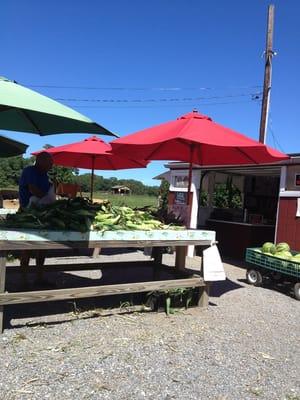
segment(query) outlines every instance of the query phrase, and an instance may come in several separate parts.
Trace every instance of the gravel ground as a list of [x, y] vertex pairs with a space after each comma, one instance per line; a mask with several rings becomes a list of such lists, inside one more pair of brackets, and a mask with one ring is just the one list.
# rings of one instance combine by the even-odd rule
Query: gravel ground
[[[253, 287], [244, 283], [245, 270], [229, 264], [225, 264], [228, 280], [213, 286], [208, 309], [191, 308], [168, 317], [163, 313], [139, 313], [102, 316], [95, 309], [77, 314], [73, 312], [43, 316], [23, 317], [11, 321], [12, 325], [0, 338], [0, 398], [5, 400], [62, 399], [177, 399], [186, 400], [198, 399], [228, 400], [265, 399], [300, 400], [300, 379], [299, 368], [300, 354], [299, 337], [300, 304], [286, 293], [270, 289]], [[199, 260], [189, 260], [191, 266], [199, 266]], [[165, 261], [170, 263], [172, 256], [165, 256]], [[140, 252], [134, 258], [143, 258]], [[44, 310], [42, 302], [39, 307]]]

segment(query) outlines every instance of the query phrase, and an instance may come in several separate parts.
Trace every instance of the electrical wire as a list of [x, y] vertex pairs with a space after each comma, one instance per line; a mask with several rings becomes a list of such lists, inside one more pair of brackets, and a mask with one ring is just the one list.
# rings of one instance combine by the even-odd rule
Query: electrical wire
[[225, 90], [246, 89], [261, 89], [262, 87], [261, 85], [241, 86], [214, 87], [108, 87], [86, 86], [58, 85], [36, 84], [27, 84], [26, 86], [33, 88], [61, 89], [65, 89], [88, 90], [98, 90], [133, 91], [172, 91], [195, 90]]
[[54, 98], [58, 101], [73, 102], [83, 102], [106, 103], [153, 103], [176, 102], [197, 101], [215, 99], [213, 100], [220, 99], [232, 98], [243, 97], [247, 97], [251, 96], [251, 99], [254, 100], [259, 99], [262, 93], [241, 93], [239, 94], [234, 94], [218, 96], [200, 97], [171, 98], [160, 98], [154, 99], [156, 98], [146, 99], [103, 99], [93, 98], [95, 99], [87, 98]]
[[267, 129], [271, 134], [273, 140], [274, 146], [274, 147], [278, 147], [281, 151], [285, 153], [285, 150], [284, 152], [283, 148], [276, 137], [275, 133], [273, 129], [273, 122], [271, 114], [271, 110], [269, 110], [269, 121]]
[[132, 108], [132, 109], [155, 108], [166, 108], [181, 107], [185, 107], [188, 105], [190, 105], [194, 107], [209, 106], [226, 105], [231, 104], [235, 104], [256, 103], [256, 101], [252, 100], [233, 101], [223, 102], [200, 103], [195, 104], [195, 102], [193, 103], [187, 103], [165, 104], [160, 104], [138, 105], [121, 105], [117, 104], [111, 105], [106, 105], [102, 104], [96, 105], [69, 105], [73, 108], [80, 109], [84, 108], [99, 109], [109, 108], [110, 109], [115, 108], [128, 109]]

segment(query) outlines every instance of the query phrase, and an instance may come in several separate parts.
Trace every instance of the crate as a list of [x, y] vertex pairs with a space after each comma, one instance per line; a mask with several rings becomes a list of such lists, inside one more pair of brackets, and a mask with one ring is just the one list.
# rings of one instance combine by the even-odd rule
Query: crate
[[[286, 275], [295, 277], [300, 279], [300, 263], [281, 259], [274, 256], [255, 251], [261, 249], [257, 248], [247, 248], [246, 251], [246, 259], [245, 257], [246, 262], [274, 271], [279, 272]], [[296, 254], [295, 251], [291, 253]]]

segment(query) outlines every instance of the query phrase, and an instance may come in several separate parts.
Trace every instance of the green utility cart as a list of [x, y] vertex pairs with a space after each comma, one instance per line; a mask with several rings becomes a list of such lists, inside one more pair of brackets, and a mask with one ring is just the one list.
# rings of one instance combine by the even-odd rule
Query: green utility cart
[[[278, 257], [260, 252], [260, 248], [246, 248], [246, 260], [248, 267], [246, 275], [248, 283], [257, 286], [262, 286], [265, 278], [269, 280], [286, 282], [292, 285], [294, 294], [296, 299], [300, 301], [300, 262], [298, 262], [282, 259]], [[293, 252], [291, 253], [295, 254], [297, 253]]]

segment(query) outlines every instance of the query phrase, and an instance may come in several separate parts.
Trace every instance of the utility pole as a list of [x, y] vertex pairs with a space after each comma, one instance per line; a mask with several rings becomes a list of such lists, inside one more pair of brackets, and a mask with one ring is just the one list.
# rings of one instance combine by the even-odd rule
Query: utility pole
[[274, 17], [274, 5], [269, 5], [268, 10], [267, 33], [266, 43], [265, 58], [265, 66], [264, 81], [261, 114], [259, 139], [259, 143], [260, 142], [265, 144], [266, 140], [266, 134], [268, 118], [270, 98], [271, 87], [272, 71], [272, 59], [275, 53], [273, 51], [273, 39]]

